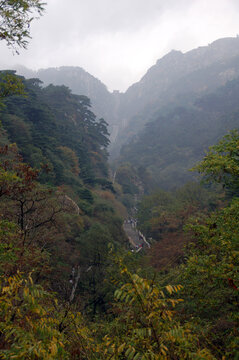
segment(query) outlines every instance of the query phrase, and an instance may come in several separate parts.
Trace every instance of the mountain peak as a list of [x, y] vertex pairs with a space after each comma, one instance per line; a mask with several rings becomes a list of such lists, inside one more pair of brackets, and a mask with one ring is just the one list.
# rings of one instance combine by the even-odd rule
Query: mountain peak
[[235, 36], [237, 37], [227, 37], [218, 39], [214, 41], [210, 44], [208, 45], [211, 47], [215, 47], [222, 46], [223, 44], [224, 48], [226, 46], [232, 46], [236, 44], [236, 43], [239, 44], [239, 35]]
[[183, 53], [181, 51], [172, 49], [172, 50], [161, 58], [157, 60], [156, 64], [160, 63], [158, 62], [166, 61], [170, 61], [172, 59], [177, 59], [183, 56]]

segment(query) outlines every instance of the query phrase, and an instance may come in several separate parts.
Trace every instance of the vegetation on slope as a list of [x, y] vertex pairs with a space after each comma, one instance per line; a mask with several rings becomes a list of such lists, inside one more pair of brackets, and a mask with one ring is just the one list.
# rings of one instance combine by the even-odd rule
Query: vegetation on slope
[[[122, 246], [123, 235], [112, 204], [119, 207], [113, 193], [104, 189], [105, 184], [95, 180], [90, 182], [78, 173], [78, 183], [61, 183], [57, 186], [57, 178], [48, 174], [48, 168], [45, 163], [41, 170], [34, 169], [22, 161], [15, 145], [5, 145], [1, 150], [0, 186], [1, 206], [0, 256], [1, 260], [1, 287], [0, 306], [2, 315], [0, 326], [1, 358], [32, 359], [104, 359], [207, 359], [238, 358], [238, 311], [237, 307], [238, 287], [238, 200], [234, 199], [224, 208], [220, 210], [224, 198], [192, 184], [173, 195], [162, 191], [144, 199], [139, 209], [140, 227], [149, 232], [158, 243], [170, 244], [168, 240], [176, 234], [179, 239], [183, 234], [183, 225], [188, 221], [187, 250], [171, 269], [170, 263], [158, 267], [156, 274], [146, 263], [146, 258], [127, 253]], [[203, 162], [197, 166], [198, 170], [207, 175], [207, 180], [223, 183], [225, 189], [229, 191], [230, 199], [237, 193], [237, 149], [239, 142], [239, 134], [234, 132], [209, 151]], [[111, 241], [118, 249], [119, 255], [114, 256], [107, 245]], [[88, 191], [88, 198], [83, 201], [77, 191], [78, 187], [83, 191]], [[11, 100], [10, 98], [3, 111], [3, 117], [7, 117]], [[37, 180], [40, 171], [46, 171], [46, 175], [40, 175], [41, 185]], [[156, 251], [153, 246], [154, 266]], [[68, 196], [70, 190], [75, 200]], [[217, 207], [217, 212], [208, 214]], [[139, 269], [140, 263], [145, 268]], [[99, 173], [99, 167], [94, 170]]]
[[161, 111], [155, 114], [151, 121], [146, 124], [144, 129], [127, 144], [122, 147], [120, 158], [118, 160], [118, 166], [125, 162], [129, 163], [136, 168], [142, 167], [149, 173], [154, 180], [154, 185], [163, 189], [168, 190], [174, 189], [193, 179], [193, 175], [188, 170], [198, 161], [203, 157], [204, 150], [215, 143], [222, 136], [228, 131], [238, 127], [238, 114], [239, 80], [233, 80], [213, 94], [198, 99], [195, 103], [193, 107], [177, 107], [166, 111]]
[[[188, 233], [186, 250], [172, 269], [170, 261], [156, 272], [146, 262], [152, 255], [142, 256], [124, 250], [123, 244], [124, 236], [119, 215], [124, 213], [124, 209], [115, 197], [115, 191], [120, 192], [120, 186], [116, 184], [116, 191], [107, 177], [107, 130], [104, 120], [96, 121], [94, 114], [90, 111], [88, 98], [72, 95], [68, 88], [50, 86], [42, 90], [37, 79], [25, 81], [25, 94], [19, 97], [14, 96], [23, 92], [21, 82], [12, 74], [1, 74], [1, 97], [5, 98], [1, 113], [0, 186], [0, 358], [5, 359], [132, 359], [136, 360], [191, 359], [239, 359], [238, 308], [239, 267], [238, 244], [239, 203], [238, 198], [238, 161], [239, 133], [235, 131], [228, 135], [219, 143], [211, 148], [204, 160], [194, 168], [206, 176], [205, 181], [222, 183], [227, 199], [192, 184], [174, 193], [159, 191], [143, 199], [139, 209], [139, 226], [152, 236], [157, 243], [166, 245], [173, 236], [176, 241], [183, 236], [183, 225], [187, 225]], [[126, 203], [130, 204], [135, 194], [143, 195], [144, 186], [152, 178], [147, 171], [128, 164], [119, 170], [117, 177], [121, 183]], [[23, 13], [29, 9], [29, 5], [39, 5], [38, 1], [18, 1], [7, 5], [23, 5]], [[20, 36], [25, 34], [20, 21]], [[144, 177], [139, 178], [144, 170]]]

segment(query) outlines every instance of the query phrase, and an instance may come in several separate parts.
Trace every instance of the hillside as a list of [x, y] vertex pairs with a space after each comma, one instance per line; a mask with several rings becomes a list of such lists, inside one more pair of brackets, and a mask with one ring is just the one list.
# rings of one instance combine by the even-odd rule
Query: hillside
[[112, 151], [116, 156], [122, 144], [140, 131], [147, 122], [152, 120], [154, 114], [160, 110], [170, 108], [177, 106], [192, 106], [197, 97], [207, 94], [239, 76], [239, 38], [226, 38], [220, 39], [207, 46], [198, 48], [185, 53], [178, 51], [172, 51], [157, 61], [155, 65], [151, 67], [138, 83], [134, 84], [127, 90], [123, 96], [120, 109], [119, 122], [119, 133]]
[[[73, 270], [81, 266], [82, 276], [77, 281], [78, 290], [84, 288], [85, 305], [90, 313], [94, 302], [94, 313], [104, 302], [97, 306], [98, 297], [105, 298], [107, 291], [100, 280], [107, 269], [108, 245], [109, 241], [117, 247], [124, 245], [125, 237], [122, 226], [125, 209], [116, 199], [113, 187], [108, 175], [107, 148], [109, 141], [106, 123], [102, 119], [98, 121], [90, 108], [90, 100], [85, 96], [74, 95], [67, 87], [50, 85], [43, 88], [39, 79], [22, 80], [24, 85], [24, 94], [12, 95], [2, 98], [1, 115], [0, 151], [0, 193], [1, 201], [0, 208], [1, 218], [6, 228], [13, 223], [20, 228], [16, 232], [17, 250], [29, 254], [30, 259], [16, 265], [20, 271], [35, 271], [40, 280], [46, 282], [48, 287], [61, 294], [62, 299], [68, 300], [72, 292], [73, 280], [70, 282]], [[0, 94], [4, 88], [6, 72], [0, 72]], [[7, 269], [11, 267], [13, 259], [6, 257]], [[98, 284], [93, 291], [91, 287], [92, 278]], [[91, 266], [93, 270], [89, 274], [84, 270]], [[43, 270], [38, 274], [39, 265]], [[101, 257], [101, 262], [95, 260]]]
[[118, 92], [110, 93], [102, 82], [90, 74], [80, 67], [64, 66], [57, 68], [52, 68], [42, 69], [35, 71], [30, 70], [22, 66], [17, 66], [17, 72], [27, 78], [39, 78], [43, 83], [45, 87], [51, 84], [60, 86], [63, 85], [69, 87], [74, 94], [87, 96], [90, 100], [92, 110], [98, 118], [104, 118], [106, 122], [110, 125], [110, 132], [112, 133], [115, 121], [114, 117], [117, 111], [118, 103]]
[[[235, 85], [231, 80], [239, 78], [239, 37], [220, 39], [207, 46], [200, 47], [185, 53], [174, 50], [157, 61], [155, 65], [150, 68], [140, 81], [134, 84], [124, 93], [116, 92], [110, 93], [104, 84], [79, 67], [65, 67], [44, 69], [34, 72], [23, 68], [18, 71], [24, 73], [29, 77], [38, 76], [47, 85], [51, 83], [58, 85], [66, 85], [77, 94], [89, 96], [92, 104], [92, 109], [98, 117], [103, 117], [109, 124], [109, 128], [111, 144], [109, 148], [111, 159], [116, 159], [117, 164], [127, 161], [136, 166], [143, 166], [154, 179], [152, 183], [157, 184], [165, 188], [177, 186], [192, 178], [188, 170], [194, 163], [202, 157], [205, 149], [212, 144], [226, 131], [238, 126], [236, 120], [229, 121], [225, 126], [221, 116], [228, 111], [228, 116], [231, 120], [231, 112], [237, 111], [236, 102], [230, 107], [230, 87]], [[223, 92], [222, 101], [214, 99], [217, 90]], [[210, 106], [216, 102], [221, 109], [214, 110]], [[202, 102], [207, 105], [207, 109], [202, 106]], [[228, 88], [223, 86], [231, 82]], [[224, 95], [228, 98], [227, 103], [224, 99]], [[119, 158], [120, 147], [122, 147], [121, 154]], [[173, 175], [175, 181], [171, 181]]]
[[[138, 108], [142, 118], [134, 117], [137, 123], [127, 135], [111, 181], [109, 174], [108, 157], [109, 136], [106, 122], [94, 115], [88, 96], [73, 94], [67, 85], [44, 85], [38, 78], [26, 79], [8, 71], [0, 71], [0, 313], [0, 357], [4, 359], [109, 360], [130, 359], [153, 360], [197, 359], [206, 360], [239, 359], [238, 307], [239, 266], [238, 247], [239, 217], [239, 133], [236, 129], [217, 141], [227, 130], [238, 127], [239, 111], [239, 79], [236, 74], [237, 55], [226, 59], [224, 44], [232, 44], [223, 40], [222, 51], [212, 52], [210, 65], [187, 72], [175, 64], [175, 72], [169, 71], [168, 80], [170, 84], [164, 94], [167, 84], [163, 69], [173, 68], [174, 57], [181, 59], [182, 53], [171, 53], [163, 66], [163, 58], [160, 67], [163, 84], [161, 90], [155, 75], [149, 82], [149, 92], [146, 108], [142, 98]], [[121, 118], [118, 129], [127, 123], [122, 104], [123, 94], [114, 92], [114, 110]], [[205, 186], [192, 182], [178, 188], [190, 179], [188, 168], [192, 166], [208, 181]], [[83, 71], [81, 85], [95, 91], [102, 86], [93, 79], [85, 81], [87, 74]], [[204, 148], [216, 142], [202, 160], [195, 167], [195, 161], [202, 158]], [[137, 245], [132, 239], [138, 229]], [[80, 77], [81, 70], [77, 69], [74, 77]], [[70, 68], [64, 75], [74, 74]], [[124, 229], [131, 238], [131, 246], [126, 235]], [[48, 72], [58, 75], [56, 69]], [[200, 90], [199, 83], [207, 87]]]
[[239, 127], [239, 79], [230, 82], [213, 93], [209, 94], [197, 99], [191, 107], [177, 106], [166, 112], [160, 111], [153, 116], [151, 121], [147, 123], [142, 131], [137, 135], [127, 144], [122, 147], [119, 163], [126, 162], [130, 162], [135, 168], [142, 166], [149, 172], [154, 179], [157, 186], [166, 189], [171, 189], [183, 184], [193, 178], [193, 174], [188, 171], [194, 164], [202, 158], [206, 149], [213, 144], [224, 134], [230, 130]]
[[18, 72], [27, 77], [36, 77], [41, 79], [45, 85], [51, 84], [68, 86], [75, 94], [85, 95], [91, 99], [92, 109], [98, 117], [103, 117], [108, 124], [111, 137], [110, 153], [113, 158], [117, 157], [121, 146], [129, 139], [140, 131], [146, 123], [152, 120], [156, 112], [177, 106], [192, 106], [197, 98], [210, 93], [231, 80], [236, 79], [239, 75], [239, 37], [234, 38], [226, 38], [217, 40], [207, 46], [203, 46], [185, 53], [173, 50], [157, 61], [138, 82], [134, 84], [124, 93], [116, 91], [110, 93], [102, 82], [79, 67], [64, 66], [57, 68], [42, 69], [35, 72], [23, 67], [18, 67]]

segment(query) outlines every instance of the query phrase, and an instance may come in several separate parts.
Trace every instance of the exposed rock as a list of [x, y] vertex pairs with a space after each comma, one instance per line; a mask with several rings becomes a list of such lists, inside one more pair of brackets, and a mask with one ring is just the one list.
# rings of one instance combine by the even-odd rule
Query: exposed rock
[[239, 37], [225, 38], [217, 40], [207, 46], [203, 46], [185, 53], [173, 50], [156, 62], [138, 82], [129, 87], [125, 94], [117, 91], [110, 93], [102, 82], [79, 67], [64, 66], [57, 68], [42, 69], [36, 72], [20, 67], [19, 73], [28, 77], [39, 77], [45, 84], [64, 85], [68, 86], [74, 93], [87, 96], [91, 99], [93, 111], [98, 117], [103, 117], [109, 124], [109, 130], [111, 134], [111, 152], [117, 155], [122, 144], [138, 132], [151, 118], [155, 112], [162, 108], [168, 107], [171, 103], [178, 105], [191, 105], [197, 96], [205, 94], [223, 85], [228, 81], [239, 76]]

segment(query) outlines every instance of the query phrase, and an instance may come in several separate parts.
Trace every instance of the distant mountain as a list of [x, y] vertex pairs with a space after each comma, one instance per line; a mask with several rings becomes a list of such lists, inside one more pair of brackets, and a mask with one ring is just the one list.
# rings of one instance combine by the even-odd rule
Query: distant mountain
[[177, 106], [189, 108], [194, 108], [197, 99], [214, 91], [239, 76], [239, 37], [220, 39], [207, 46], [200, 47], [185, 53], [173, 50], [157, 61], [155, 65], [150, 68], [140, 81], [134, 84], [124, 93], [116, 92], [110, 93], [102, 82], [79, 67], [64, 66], [57, 68], [42, 69], [33, 73], [25, 68], [17, 69], [19, 73], [27, 77], [38, 77], [47, 85], [51, 83], [55, 85], [66, 85], [76, 94], [88, 96], [91, 100], [93, 110], [97, 117], [103, 117], [109, 124], [109, 130], [111, 134], [111, 152], [112, 158], [116, 158], [122, 145], [128, 142], [143, 129], [144, 125], [158, 116], [159, 112], [164, 116]]
[[[113, 118], [118, 101], [117, 99], [118, 93], [110, 93], [102, 82], [90, 74], [80, 67], [64, 66], [56, 68], [41, 69], [37, 71], [30, 70], [22, 66], [17, 66], [17, 73], [26, 77], [27, 78], [39, 78], [44, 84], [46, 86], [50, 84], [57, 85], [64, 85], [70, 88], [73, 93], [79, 95], [84, 95], [91, 99], [92, 111], [96, 114], [98, 118], [102, 117], [111, 125], [115, 122]], [[113, 132], [113, 128], [111, 127], [111, 132]]]
[[193, 178], [193, 174], [188, 171], [198, 161], [203, 157], [205, 149], [217, 142], [222, 136], [232, 129], [239, 128], [239, 79], [228, 82], [225, 86], [219, 88], [213, 93], [205, 95], [194, 102], [193, 106], [177, 106], [167, 111], [159, 111], [154, 116], [151, 121], [146, 124], [144, 128], [125, 145], [123, 145], [118, 163], [129, 163], [136, 168], [141, 168], [150, 173], [155, 182], [155, 185], [164, 189], [172, 189], [182, 185]]
[[147, 122], [151, 120], [156, 112], [178, 106], [193, 106], [194, 102], [197, 98], [214, 90], [239, 76], [239, 37], [220, 39], [207, 46], [197, 48], [184, 54], [179, 51], [172, 51], [157, 61], [155, 65], [150, 68], [140, 81], [134, 84], [124, 93], [122, 97], [118, 115], [119, 132], [115, 147], [115, 153], [117, 154], [122, 144], [128, 139], [139, 132]]
[[[43, 177], [47, 182], [57, 186], [63, 184], [80, 186], [84, 183], [90, 184], [94, 184], [96, 177], [101, 178], [108, 176], [107, 164], [107, 153], [106, 149], [109, 142], [106, 125], [103, 120], [97, 120], [94, 113], [90, 109], [90, 100], [85, 96], [72, 94], [66, 86], [57, 86], [51, 85], [41, 88], [39, 79], [32, 79], [26, 80], [22, 78], [27, 96], [10, 96], [5, 99], [4, 106], [1, 110], [1, 122], [6, 132], [11, 143], [16, 143], [25, 161], [33, 167], [40, 168], [42, 164], [48, 164], [50, 171]], [[5, 74], [4, 72], [0, 72], [0, 81]]]

